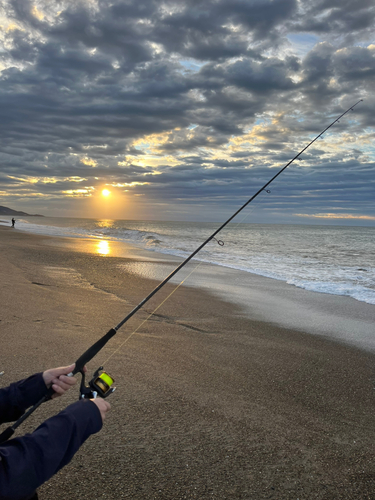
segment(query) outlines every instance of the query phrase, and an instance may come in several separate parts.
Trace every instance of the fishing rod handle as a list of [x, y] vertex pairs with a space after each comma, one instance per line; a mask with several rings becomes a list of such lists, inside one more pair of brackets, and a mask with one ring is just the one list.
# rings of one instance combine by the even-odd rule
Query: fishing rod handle
[[74, 375], [82, 371], [85, 365], [92, 359], [117, 332], [117, 329], [111, 328], [107, 333], [94, 344], [83, 353], [77, 360], [75, 364], [75, 367], [72, 373]]
[[13, 428], [14, 427], [7, 427], [0, 435], [0, 444], [1, 444], [5, 442], [13, 435], [15, 431]]

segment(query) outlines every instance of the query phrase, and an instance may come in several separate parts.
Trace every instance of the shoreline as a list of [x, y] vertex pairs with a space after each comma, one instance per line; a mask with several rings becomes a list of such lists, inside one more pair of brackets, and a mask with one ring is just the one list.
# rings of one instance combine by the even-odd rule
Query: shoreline
[[[306, 290], [276, 279], [210, 263], [193, 260], [169, 282], [177, 285], [183, 281], [183, 286], [202, 289], [233, 305], [241, 307], [244, 313], [251, 319], [262, 321], [278, 326], [328, 338], [375, 353], [375, 306], [346, 296]], [[167, 276], [182, 262], [183, 258], [140, 248], [124, 242], [106, 240], [107, 246], [100, 248], [102, 241], [86, 238], [75, 238], [39, 235], [50, 246], [61, 246], [74, 251], [81, 251], [108, 257], [126, 258], [125, 270], [140, 277], [160, 282]], [[110, 255], [103, 254], [103, 250], [108, 251]], [[197, 271], [190, 272], [197, 266]]]
[[[248, 317], [241, 306], [226, 301], [204, 289], [184, 285], [120, 348], [128, 336], [175, 287], [167, 283], [158, 297], [125, 326], [89, 365], [89, 374], [102, 364], [116, 380], [117, 390], [111, 398], [112, 409], [102, 431], [89, 439], [68, 465], [40, 489], [40, 499], [65, 500], [72, 495], [79, 498], [156, 500], [197, 499], [257, 499], [291, 500], [372, 498], [375, 486], [374, 416], [374, 354], [335, 341]], [[129, 249], [128, 258], [108, 257], [82, 251], [73, 251], [64, 244], [46, 244], [47, 237], [0, 228], [1, 330], [2, 339], [1, 368], [6, 371], [0, 382], [4, 385], [43, 369], [70, 363], [146, 296], [159, 282], [140, 276], [140, 267], [147, 271], [150, 265], [148, 258]], [[77, 391], [73, 390], [65, 397], [45, 404], [17, 431], [17, 435], [30, 432], [46, 418], [76, 399]], [[263, 302], [268, 283], [266, 289], [252, 291], [258, 302]], [[164, 272], [167, 261], [154, 264]]]
[[[339, 232], [337, 244], [338, 253], [337, 257], [340, 264], [330, 269], [329, 260], [335, 256], [328, 257], [326, 248], [322, 261], [315, 262], [314, 253], [305, 252], [303, 245], [298, 248], [296, 254], [292, 256], [292, 266], [288, 269], [288, 252], [283, 255], [281, 259], [282, 265], [272, 265], [270, 270], [267, 262], [265, 267], [263, 251], [259, 248], [254, 256], [250, 247], [247, 253], [242, 255], [233, 247], [234, 253], [225, 251], [218, 254], [212, 248], [213, 254], [207, 256], [207, 247], [195, 257], [198, 261], [239, 273], [244, 273], [278, 281], [303, 290], [342, 297], [352, 298], [359, 302], [375, 306], [375, 296], [371, 291], [371, 278], [366, 275], [366, 257], [371, 251], [371, 240], [364, 240], [362, 251], [354, 245], [352, 250], [356, 260], [348, 260], [348, 255], [343, 247], [344, 241], [339, 239], [343, 236]], [[122, 256], [121, 245], [125, 246], [125, 257], [128, 252], [127, 245], [131, 245], [138, 253], [144, 251], [146, 255], [156, 255], [159, 260], [170, 260], [175, 258], [178, 263], [188, 255], [179, 255], [179, 251], [188, 246], [192, 252], [207, 236], [206, 230], [196, 242], [193, 248], [189, 242], [191, 227], [187, 232], [187, 239], [180, 249], [179, 240], [168, 243], [170, 227], [166, 232], [166, 244], [156, 239], [159, 230], [163, 235], [166, 228], [149, 226], [147, 222], [140, 221], [140, 226], [133, 221], [117, 221], [121, 225], [112, 227], [115, 221], [110, 221], [108, 228], [112, 228], [108, 231], [101, 228], [107, 229], [107, 221], [97, 221], [93, 219], [80, 219], [48, 218], [46, 226], [37, 224], [20, 224], [19, 230], [29, 232], [31, 225], [33, 228], [31, 233], [57, 238], [65, 238], [75, 246], [80, 239], [96, 241], [98, 248], [101, 244], [104, 251], [109, 249], [118, 251], [118, 256]], [[122, 233], [128, 230], [135, 234], [124, 241], [117, 238], [117, 229]], [[301, 225], [286, 225], [287, 235], [293, 238], [294, 231]], [[273, 243], [280, 244], [276, 231], [271, 238]], [[317, 233], [305, 235], [311, 244], [311, 238], [316, 239]], [[356, 239], [356, 232], [352, 234], [346, 234], [345, 238]], [[263, 233], [255, 234], [255, 246]], [[235, 260], [223, 258], [224, 255], [233, 255]], [[336, 229], [348, 230], [343, 226], [331, 226]], [[241, 240], [241, 248], [246, 249], [245, 241]], [[257, 259], [258, 253], [261, 258], [258, 270]], [[137, 241], [137, 237], [144, 241], [141, 246]], [[269, 258], [278, 260], [277, 253]], [[202, 231], [201, 227], [195, 227], [193, 231]], [[344, 274], [348, 278], [343, 280], [339, 277]], [[314, 226], [301, 226], [309, 230]], [[318, 226], [321, 230], [326, 231], [325, 226]], [[247, 227], [258, 226], [255, 224], [251, 224]], [[347, 257], [342, 259], [343, 252]], [[161, 281], [165, 276], [157, 278]], [[352, 226], [351, 230], [359, 229]], [[149, 249], [148, 245], [149, 239], [151, 244]], [[285, 263], [286, 270], [282, 271]], [[144, 232], [149, 233], [146, 238]], [[269, 225], [275, 228], [280, 226]], [[161, 249], [157, 246], [161, 243]], [[247, 264], [245, 258], [249, 258]], [[297, 260], [293, 264], [293, 258]], [[127, 222], [125, 226], [121, 223]], [[172, 227], [172, 232], [176, 229]], [[276, 242], [272, 239], [276, 237]], [[371, 268], [370, 262], [367, 263]], [[156, 259], [151, 257], [152, 261]]]

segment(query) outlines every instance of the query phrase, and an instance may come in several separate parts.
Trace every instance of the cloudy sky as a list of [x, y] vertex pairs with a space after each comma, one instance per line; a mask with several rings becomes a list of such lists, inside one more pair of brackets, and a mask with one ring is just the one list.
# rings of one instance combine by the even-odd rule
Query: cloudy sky
[[[0, 15], [1, 33], [0, 140], [0, 205], [43, 215], [168, 220], [223, 220], [253, 194], [320, 131], [360, 98], [364, 100], [284, 172], [272, 185], [270, 194], [261, 193], [249, 215], [248, 222], [303, 222], [375, 225], [375, 149], [375, 0], [169, 0], [39, 0], [3, 0]], [[100, 195], [104, 188], [112, 193], [107, 198]]]

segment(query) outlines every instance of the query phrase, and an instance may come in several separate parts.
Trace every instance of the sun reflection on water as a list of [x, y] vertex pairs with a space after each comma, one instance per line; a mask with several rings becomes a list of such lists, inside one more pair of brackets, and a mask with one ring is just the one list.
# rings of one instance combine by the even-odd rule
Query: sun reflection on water
[[97, 253], [101, 255], [109, 255], [111, 252], [109, 241], [103, 240], [101, 240], [97, 242], [96, 249]]

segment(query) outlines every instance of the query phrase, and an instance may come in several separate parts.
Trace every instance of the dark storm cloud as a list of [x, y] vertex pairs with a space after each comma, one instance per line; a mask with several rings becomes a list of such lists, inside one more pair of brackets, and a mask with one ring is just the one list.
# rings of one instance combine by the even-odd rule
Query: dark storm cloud
[[373, 0], [359, 0], [354, 2], [350, 0], [322, 0], [315, 2], [310, 2], [303, 0], [301, 3], [302, 8], [298, 16], [293, 17], [295, 21], [291, 26], [291, 30], [302, 32], [311, 32], [324, 35], [333, 38], [339, 38], [344, 37], [348, 43], [369, 38], [371, 40], [373, 32], [375, 17], [375, 6]]
[[[249, 39], [260, 40], [265, 44], [276, 36], [275, 28], [289, 16], [296, 8], [296, 0], [274, 0], [252, 1], [235, 0], [231, 2], [225, 0], [198, 2], [193, 0], [182, 3], [169, 2], [155, 24], [155, 41], [162, 44], [168, 52], [177, 53], [183, 56], [205, 61], [221, 60], [246, 54], [259, 58], [258, 52], [249, 47]], [[150, 18], [154, 19], [158, 14], [154, 11]], [[232, 28], [236, 26], [236, 31]]]
[[276, 58], [269, 58], [261, 62], [245, 59], [241, 61], [237, 61], [225, 67], [212, 67], [206, 66], [201, 73], [201, 79], [214, 80], [225, 83], [225, 85], [232, 85], [256, 93], [267, 94], [273, 91], [288, 90], [296, 88], [289, 75], [290, 71], [289, 61], [284, 62]]
[[[285, 163], [335, 116], [363, 96], [367, 103], [337, 126], [335, 134], [304, 154], [302, 162], [286, 175], [279, 195], [264, 198], [272, 209], [285, 202], [289, 192], [291, 206], [313, 206], [312, 201], [325, 209], [332, 204], [332, 192], [324, 186], [335, 185], [341, 203], [364, 207], [372, 188], [373, 158], [370, 145], [374, 138], [374, 108], [375, 47], [370, 45], [375, 16], [373, 1], [325, 0], [314, 2], [291, 0], [189, 0], [185, 2], [146, 0], [140, 3], [134, 0], [58, 2], [11, 0], [5, 5], [10, 27], [4, 32], [0, 86], [0, 158], [1, 164], [0, 191], [14, 201], [37, 194], [57, 199], [61, 193], [85, 187], [89, 190], [104, 184], [134, 184], [129, 191], [155, 201], [208, 199], [235, 200], [248, 196], [250, 189], [260, 187], [275, 171], [269, 167]], [[317, 35], [318, 43], [301, 54], [286, 38], [289, 33]], [[339, 186], [333, 183], [333, 173], [343, 168], [343, 178]], [[330, 146], [331, 137], [342, 145], [338, 153]]]

